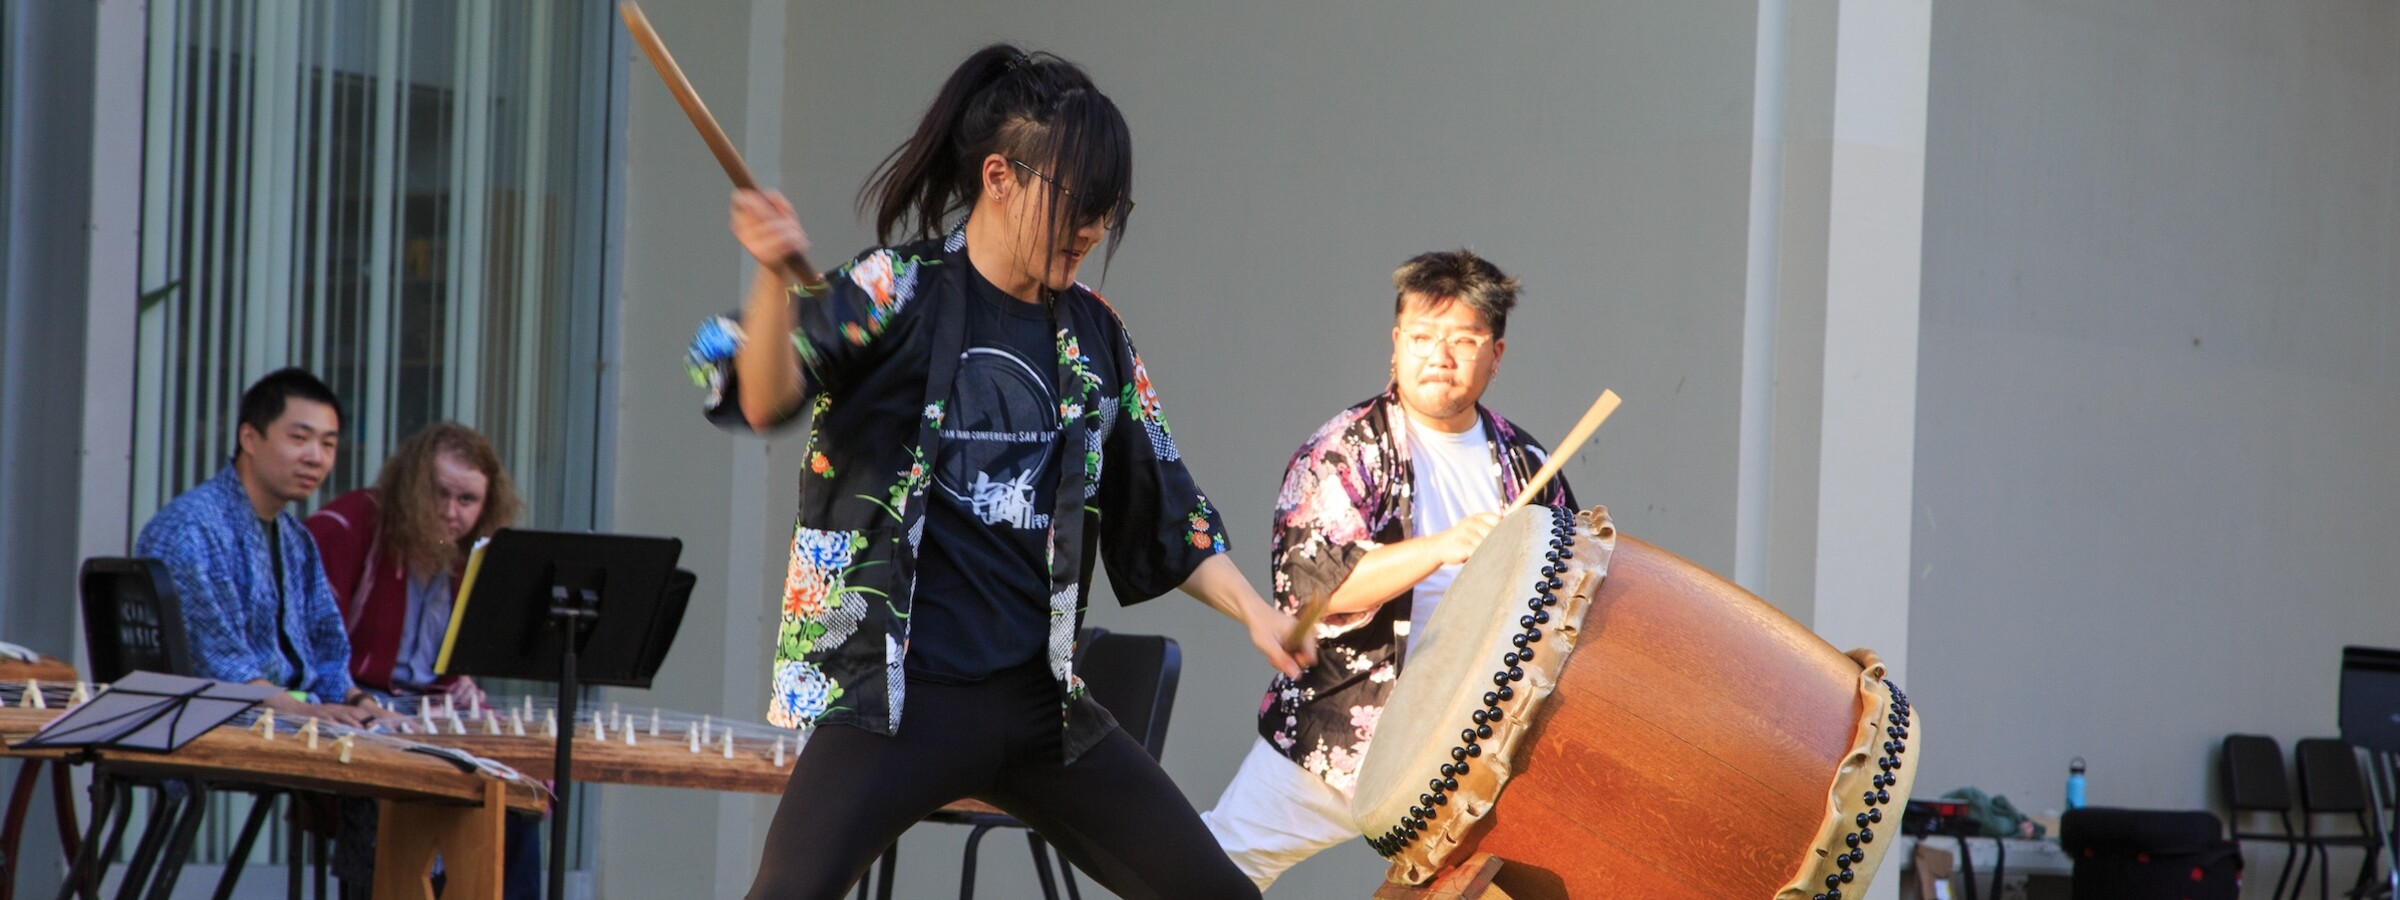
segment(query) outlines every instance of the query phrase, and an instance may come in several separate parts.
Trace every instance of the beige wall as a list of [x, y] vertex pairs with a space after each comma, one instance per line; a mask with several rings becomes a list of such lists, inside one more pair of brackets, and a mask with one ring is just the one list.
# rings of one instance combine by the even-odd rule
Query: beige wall
[[[2086, 757], [2094, 804], [2192, 808], [2214, 803], [2214, 748], [2226, 732], [2270, 733], [2284, 742], [2333, 733], [2341, 645], [2400, 646], [2400, 467], [2400, 263], [2400, 5], [2315, 1], [2275, 5], [2171, 1], [2085, 5], [2018, 2], [1944, 4], [1936, 9], [1927, 207], [1912, 637], [1920, 663], [1912, 689], [1935, 728], [1918, 785], [1938, 791], [1973, 783], [2037, 810], [2058, 807], [2069, 758]], [[2251, 895], [2266, 891], [2277, 854], [2251, 854]]]

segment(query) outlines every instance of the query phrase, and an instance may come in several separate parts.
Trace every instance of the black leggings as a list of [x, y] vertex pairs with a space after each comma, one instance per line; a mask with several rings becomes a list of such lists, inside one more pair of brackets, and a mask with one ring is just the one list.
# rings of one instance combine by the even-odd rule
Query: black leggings
[[1116, 729], [1071, 765], [1063, 765], [1058, 691], [1046, 668], [1030, 666], [1003, 672], [975, 685], [956, 685], [908, 679], [900, 733], [888, 737], [845, 725], [818, 728], [800, 754], [767, 834], [763, 858], [748, 897], [754, 900], [837, 898], [910, 826], [947, 803], [964, 798], [982, 799], [1029, 824], [1086, 874], [1123, 898], [1255, 898], [1258, 889], [1228, 860], [1181, 792], [1140, 745]]

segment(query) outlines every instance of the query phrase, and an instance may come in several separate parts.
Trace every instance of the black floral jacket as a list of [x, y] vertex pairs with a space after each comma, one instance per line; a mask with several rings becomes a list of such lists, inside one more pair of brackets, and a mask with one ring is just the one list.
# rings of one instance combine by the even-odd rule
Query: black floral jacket
[[[1286, 611], [1296, 613], [1308, 598], [1336, 589], [1370, 550], [1411, 537], [1414, 488], [1403, 409], [1389, 386], [1383, 394], [1350, 407], [1321, 427], [1303, 444], [1290, 463], [1275, 507], [1271, 554], [1275, 599]], [[1297, 681], [1277, 676], [1261, 700], [1258, 732], [1275, 748], [1346, 795], [1350, 792], [1393, 683], [1402, 667], [1411, 604], [1401, 597], [1369, 611], [1329, 617], [1317, 627], [1318, 659]], [[1513, 499], [1547, 457], [1540, 444], [1511, 423], [1479, 405], [1478, 412], [1492, 452], [1491, 471], [1504, 501]], [[1563, 477], [1554, 478], [1539, 501], [1550, 506], [1575, 504]]]
[[[805, 370], [811, 417], [800, 505], [783, 592], [768, 720], [782, 728], [837, 722], [888, 734], [900, 728], [917, 552], [923, 533], [928, 467], [943, 438], [944, 405], [965, 342], [966, 257], [963, 219], [945, 238], [867, 251], [827, 276], [828, 287], [814, 297], [796, 294], [794, 342]], [[1047, 659], [1059, 686], [1067, 759], [1071, 762], [1115, 725], [1070, 669], [1096, 558], [1105, 562], [1120, 603], [1139, 603], [1180, 585], [1207, 556], [1226, 551], [1225, 531], [1183, 464], [1147, 372], [1114, 308], [1081, 284], [1052, 300], [1062, 458], [1083, 465], [1061, 464], [1049, 536], [1051, 625]], [[732, 360], [742, 341], [738, 322], [722, 317], [703, 324], [686, 358], [696, 384], [708, 390], [708, 417], [728, 426], [742, 422]]]

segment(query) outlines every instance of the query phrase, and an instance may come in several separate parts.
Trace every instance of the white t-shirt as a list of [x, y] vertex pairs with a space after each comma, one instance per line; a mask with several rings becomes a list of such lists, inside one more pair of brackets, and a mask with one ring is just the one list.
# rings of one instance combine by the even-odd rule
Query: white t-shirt
[[[1406, 416], [1414, 489], [1412, 533], [1416, 538], [1435, 535], [1474, 513], [1499, 511], [1504, 508], [1494, 474], [1489, 439], [1481, 423], [1463, 433], [1450, 434], [1426, 427]], [[1439, 599], [1457, 573], [1459, 565], [1443, 565], [1416, 586], [1413, 591], [1408, 641], [1410, 650]]]

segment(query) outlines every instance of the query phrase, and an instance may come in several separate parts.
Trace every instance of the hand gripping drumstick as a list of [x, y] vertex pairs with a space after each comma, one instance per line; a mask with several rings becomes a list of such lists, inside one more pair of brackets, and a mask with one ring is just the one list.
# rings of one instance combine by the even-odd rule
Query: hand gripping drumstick
[[1611, 390], [1604, 390], [1574, 427], [1545, 464], [1524, 487], [1516, 498], [1503, 512], [1504, 516], [1528, 505], [1596, 430], [1621, 405], [1621, 398]]
[[[1504, 516], [1529, 504], [1591, 435], [1621, 405], [1621, 398], [1611, 390], [1604, 390], [1541, 469], [1530, 480], [1504, 512]], [[1285, 650], [1295, 653], [1307, 642], [1314, 627], [1325, 615], [1331, 599], [1331, 591], [1326, 591], [1311, 598], [1300, 610], [1294, 627], [1284, 642]]]
[[[631, 34], [658, 71], [670, 92], [685, 112], [737, 189], [758, 190], [749, 168], [700, 98], [646, 18], [637, 3], [626, 0], [619, 4], [620, 13]], [[814, 288], [822, 283], [817, 271], [801, 253], [793, 252], [780, 261], [787, 274], [804, 287]]]
[[1314, 596], [1304, 604], [1297, 617], [1294, 626], [1283, 642], [1284, 649], [1297, 659], [1300, 652], [1312, 639], [1313, 628], [1322, 620], [1328, 609], [1332, 591], [1323, 591]]

